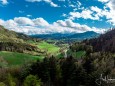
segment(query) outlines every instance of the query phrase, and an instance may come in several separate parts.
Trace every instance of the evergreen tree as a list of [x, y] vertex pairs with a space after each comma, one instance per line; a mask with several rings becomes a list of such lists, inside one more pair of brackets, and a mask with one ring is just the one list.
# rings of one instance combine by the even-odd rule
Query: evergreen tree
[[55, 83], [56, 81], [56, 75], [57, 67], [56, 69], [57, 63], [57, 62], [56, 58], [52, 56], [53, 57], [49, 58], [49, 70], [51, 82]]
[[62, 74], [63, 82], [63, 86], [67, 86], [68, 80], [70, 79], [71, 75], [71, 73], [72, 75], [75, 69], [75, 65], [74, 60], [72, 56], [71, 56], [69, 57], [63, 62], [61, 66], [62, 70]]
[[68, 86], [82, 86], [83, 85], [84, 86], [86, 83], [87, 78], [87, 74], [83, 68], [81, 67], [76, 67], [76, 69], [71, 76], [70, 80], [69, 81]]
[[49, 59], [48, 58], [44, 58], [43, 63], [42, 61], [41, 66], [40, 70], [41, 68], [40, 73], [40, 77], [42, 81], [48, 84], [52, 83], [50, 82], [50, 78], [49, 67]]
[[87, 57], [84, 59], [85, 61], [83, 64], [84, 69], [85, 69], [88, 74], [94, 71], [95, 68], [94, 67], [93, 61], [92, 57]]

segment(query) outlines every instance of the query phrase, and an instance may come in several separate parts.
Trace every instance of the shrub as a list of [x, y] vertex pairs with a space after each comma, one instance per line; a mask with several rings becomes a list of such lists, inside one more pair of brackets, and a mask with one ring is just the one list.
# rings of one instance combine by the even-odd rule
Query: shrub
[[30, 75], [26, 77], [24, 81], [24, 86], [41, 86], [41, 83], [42, 85], [40, 78], [39, 80], [36, 76], [32, 75]]

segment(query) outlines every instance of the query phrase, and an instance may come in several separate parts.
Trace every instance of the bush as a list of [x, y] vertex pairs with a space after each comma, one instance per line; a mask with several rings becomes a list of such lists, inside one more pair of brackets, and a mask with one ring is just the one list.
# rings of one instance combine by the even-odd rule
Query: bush
[[7, 86], [2, 82], [0, 82], [0, 86]]
[[40, 78], [39, 80], [36, 76], [32, 75], [29, 75], [29, 77], [28, 75], [24, 81], [24, 86], [41, 86], [41, 83], [42, 85]]

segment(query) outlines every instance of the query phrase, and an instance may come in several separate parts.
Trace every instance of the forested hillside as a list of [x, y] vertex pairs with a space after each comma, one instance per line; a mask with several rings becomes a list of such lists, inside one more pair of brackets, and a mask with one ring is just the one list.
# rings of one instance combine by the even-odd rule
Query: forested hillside
[[[105, 86], [111, 85], [109, 86], [115, 86], [115, 83], [108, 82], [99, 80], [102, 74], [102, 78], [106, 77], [107, 76], [114, 78], [115, 78], [115, 57], [114, 46], [115, 40], [114, 42], [115, 34], [114, 36], [115, 30], [111, 30], [113, 31], [109, 31], [104, 34], [103, 34], [97, 38], [81, 41], [83, 42], [75, 42], [68, 46], [63, 52], [59, 53], [59, 49], [57, 46], [49, 44], [44, 41], [39, 42], [35, 42], [31, 40], [23, 40], [23, 43], [13, 42], [1, 42], [1, 50], [9, 51], [13, 51], [12, 52], [6, 52], [2, 51], [0, 54], [1, 58], [0, 59], [0, 85], [17, 86], [98, 86], [99, 82], [103, 83], [100, 85]], [[37, 58], [39, 57], [30, 55], [24, 54], [22, 53], [26, 53], [21, 51], [34, 51], [34, 53], [39, 51], [39, 47], [41, 49], [45, 49], [47, 52], [45, 56], [45, 58], [41, 57], [43, 59], [39, 59]], [[8, 67], [9, 62], [10, 63], [17, 65], [22, 64], [19, 66], [12, 66]], [[18, 52], [22, 52], [20, 53], [15, 53], [15, 51]], [[24, 62], [26, 63], [22, 65], [23, 61]], [[27, 61], [27, 57], [28, 59], [30, 61]], [[51, 55], [47, 55], [50, 53]], [[34, 61], [30, 60], [33, 59]], [[21, 38], [22, 37], [18, 38], [21, 39]], [[112, 45], [110, 44], [113, 43]], [[9, 58], [6, 57], [8, 56]]]
[[94, 51], [103, 51], [108, 52], [115, 53], [115, 29], [111, 29], [113, 30], [108, 31], [104, 34], [100, 35], [100, 37], [88, 40], [87, 40], [82, 41], [88, 45], [92, 45], [94, 49]]

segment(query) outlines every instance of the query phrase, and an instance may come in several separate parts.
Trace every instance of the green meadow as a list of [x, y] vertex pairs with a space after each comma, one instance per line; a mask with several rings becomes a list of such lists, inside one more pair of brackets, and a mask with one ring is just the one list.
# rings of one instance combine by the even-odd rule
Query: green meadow
[[43, 59], [43, 56], [35, 56], [27, 54], [14, 52], [1, 51], [0, 54], [0, 61], [1, 65], [0, 63], [1, 66], [4, 65], [8, 66], [7, 65], [9, 66], [13, 66], [13, 65], [17, 66], [18, 65], [22, 65], [27, 62], [39, 60]]
[[82, 58], [80, 57], [85, 56], [86, 52], [87, 51], [79, 51], [75, 53], [75, 54], [77, 58]]
[[42, 41], [37, 44], [38, 48], [42, 49], [43, 50], [47, 51], [47, 53], [49, 53], [53, 55], [60, 53], [59, 52], [60, 47], [59, 49], [59, 47], [53, 44], [50, 44], [44, 41]]
[[69, 49], [68, 54], [73, 56], [75, 58], [79, 58], [77, 59], [81, 58], [81, 57], [86, 55], [86, 51], [81, 51], [73, 52], [70, 50]]
[[[41, 60], [45, 57], [45, 53], [44, 55], [37, 56], [30, 54], [20, 53], [16, 52], [2, 51], [0, 53], [0, 67], [3, 66], [7, 66], [5, 67], [11, 66], [15, 66], [13, 65], [18, 66], [20, 66], [27, 62], [32, 62], [37, 60]], [[28, 41], [28, 43], [38, 47], [41, 51], [45, 51], [46, 53], [51, 55], [55, 55], [55, 56], [59, 54], [60, 47], [56, 46], [57, 45], [46, 43], [48, 42], [42, 41], [38, 42]]]

